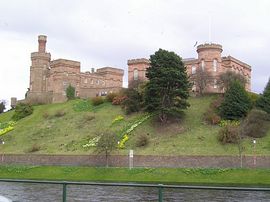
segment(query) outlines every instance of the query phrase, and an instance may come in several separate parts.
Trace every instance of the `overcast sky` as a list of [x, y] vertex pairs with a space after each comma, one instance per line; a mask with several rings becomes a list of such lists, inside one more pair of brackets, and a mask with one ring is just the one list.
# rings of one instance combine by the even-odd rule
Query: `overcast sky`
[[252, 66], [252, 91], [261, 93], [267, 83], [270, 73], [269, 49], [270, 45], [270, 28], [269, 24], [270, 16], [270, 1], [266, 0], [207, 0], [201, 1], [187, 0], [97, 0], [93, 1], [65, 0], [48, 0], [44, 1], [32, 0], [0, 0], [0, 99], [10, 100], [11, 96], [22, 100], [29, 85], [30, 63], [30, 53], [37, 51], [37, 36], [41, 34], [47, 35], [47, 52], [51, 53], [53, 59], [62, 58], [81, 61], [81, 71], [89, 71], [92, 67], [97, 68], [105, 66], [111, 66], [125, 69], [124, 83], [127, 84], [127, 59], [148, 57], [160, 48], [174, 51], [183, 58], [197, 57], [196, 49], [193, 47], [196, 42], [201, 43], [209, 42], [209, 16], [211, 16], [211, 42], [221, 44], [223, 48], [223, 56], [230, 55]]

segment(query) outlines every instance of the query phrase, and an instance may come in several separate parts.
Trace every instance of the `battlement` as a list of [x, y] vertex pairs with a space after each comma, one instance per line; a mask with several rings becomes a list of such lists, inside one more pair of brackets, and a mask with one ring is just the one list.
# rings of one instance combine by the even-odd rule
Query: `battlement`
[[206, 43], [204, 44], [198, 45], [197, 47], [197, 51], [198, 53], [202, 51], [206, 51], [210, 49], [216, 49], [216, 50], [221, 52], [223, 51], [222, 46], [223, 45], [218, 44], [210, 43], [212, 44]]
[[139, 58], [141, 59], [132, 59], [128, 60], [127, 64], [130, 65], [135, 64], [139, 64], [143, 63], [146, 64], [150, 64], [150, 61], [148, 59], [144, 58]]
[[101, 74], [113, 74], [124, 75], [124, 70], [118, 68], [110, 67], [105, 67], [97, 69], [96, 73]]
[[59, 59], [51, 61], [50, 66], [53, 68], [57, 67], [62, 66], [73, 68], [80, 68], [80, 62], [71, 60], [63, 59]]

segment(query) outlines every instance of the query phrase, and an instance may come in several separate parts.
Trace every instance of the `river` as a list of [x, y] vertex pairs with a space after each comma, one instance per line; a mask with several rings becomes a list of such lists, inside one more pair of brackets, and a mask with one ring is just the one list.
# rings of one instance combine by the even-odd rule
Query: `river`
[[[117, 202], [136, 201], [140, 202], [145, 201], [158, 201], [158, 188], [146, 188], [124, 187], [118, 187], [90, 186], [86, 185], [82, 186], [72, 185], [67, 185], [67, 202], [96, 202], [105, 201], [112, 202], [119, 201]], [[164, 201], [173, 201], [171, 202], [187, 201], [206, 202], [204, 201], [223, 202], [239, 202], [254, 202], [258, 201], [259, 202], [270, 201], [270, 192], [256, 191], [251, 192], [243, 191], [227, 191], [205, 190], [171, 189], [163, 189], [163, 197]], [[10, 199], [14, 202], [58, 202], [62, 201], [62, 186], [58, 185], [52, 185], [17, 183], [6, 183], [0, 182], [0, 195], [4, 196]]]

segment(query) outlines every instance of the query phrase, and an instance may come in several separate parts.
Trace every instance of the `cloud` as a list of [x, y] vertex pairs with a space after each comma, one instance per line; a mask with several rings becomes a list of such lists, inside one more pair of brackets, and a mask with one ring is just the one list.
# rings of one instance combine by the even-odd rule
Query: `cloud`
[[206, 1], [162, 0], [122, 0], [112, 1], [108, 0], [92, 1], [55, 0], [39, 1], [30, 0], [20, 1], [1, 1], [0, 14], [0, 51], [1, 57], [0, 98], [8, 99], [12, 96], [23, 98], [29, 82], [30, 53], [37, 50], [37, 35], [42, 34], [48, 35], [47, 50], [52, 53], [52, 58], [66, 58], [81, 61], [82, 71], [86, 71], [93, 67], [112, 66], [125, 69], [125, 84], [127, 80], [127, 59], [147, 57], [159, 48], [167, 49], [175, 52], [184, 58], [198, 56], [193, 46], [196, 41], [203, 43], [208, 41], [209, 31], [209, 16], [211, 16], [211, 41], [223, 44], [223, 55], [231, 55], [251, 65], [253, 69], [252, 74], [252, 90], [261, 93], [269, 77], [269, 62], [266, 55], [270, 42], [270, 27], [266, 25], [270, 15], [268, 11], [270, 4], [268, 0], [255, 1], [251, 0], [227, 1], [220, 1], [210, 0]]

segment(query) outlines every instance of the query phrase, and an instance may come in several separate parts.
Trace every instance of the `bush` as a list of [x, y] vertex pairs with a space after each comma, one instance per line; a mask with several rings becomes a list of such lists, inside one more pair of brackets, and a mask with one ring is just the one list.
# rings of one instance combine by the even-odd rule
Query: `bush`
[[69, 85], [66, 90], [66, 95], [68, 100], [74, 99], [75, 97], [75, 88], [73, 86]]
[[41, 148], [39, 145], [35, 144], [27, 151], [31, 153], [32, 152], [36, 152], [40, 150]]
[[264, 137], [267, 133], [267, 132], [270, 128], [270, 115], [265, 112], [261, 110], [254, 109], [250, 111], [250, 112], [246, 118], [243, 122], [241, 126], [241, 134], [244, 135], [256, 138]]
[[218, 135], [218, 139], [222, 144], [231, 143], [236, 143], [238, 142], [240, 137], [239, 134], [239, 128], [238, 126], [230, 125], [226, 125], [225, 127], [221, 128]]
[[252, 92], [248, 92], [249, 99], [251, 100], [252, 106], [254, 106], [259, 98], [260, 98], [260, 95]]
[[106, 96], [106, 100], [109, 102], [113, 102], [114, 98], [119, 95], [116, 93], [110, 93]]
[[121, 105], [123, 101], [127, 99], [127, 96], [123, 95], [118, 95], [120, 96], [116, 96], [113, 100], [112, 104], [115, 105]]
[[127, 114], [129, 114], [133, 112], [137, 112], [140, 111], [142, 103], [142, 97], [137, 90], [136, 90], [132, 88], [128, 88], [127, 90], [126, 88], [125, 94], [127, 98], [122, 101], [121, 105], [123, 109], [124, 109]]
[[98, 96], [99, 97], [95, 97], [91, 99], [93, 105], [96, 106], [97, 106], [104, 103], [104, 101], [102, 97]]
[[42, 116], [43, 116], [44, 119], [48, 119], [50, 116], [48, 112], [44, 112]]
[[13, 120], [17, 121], [23, 118], [32, 114], [33, 112], [33, 108], [32, 106], [28, 104], [21, 103], [16, 106], [14, 115], [12, 117]]
[[204, 121], [208, 123], [209, 124], [216, 125], [220, 123], [221, 119], [221, 117], [216, 113], [215, 113], [213, 109], [209, 108], [203, 116], [204, 116]]
[[144, 134], [140, 135], [139, 135], [137, 140], [136, 141], [136, 147], [142, 147], [148, 145], [149, 141], [149, 139], [147, 135], [149, 134], [146, 135]]
[[58, 110], [58, 112], [57, 110], [54, 116], [57, 117], [61, 117], [65, 115], [66, 113], [66, 112], [62, 110]]
[[218, 114], [218, 110], [223, 100], [223, 97], [219, 96], [218, 98], [211, 102], [209, 107], [205, 113], [204, 113], [203, 117], [205, 122], [207, 122], [209, 124], [215, 125], [220, 123], [221, 119], [221, 118]]
[[224, 96], [224, 100], [221, 105], [220, 108], [219, 113], [220, 111], [220, 115], [223, 119], [232, 120], [238, 120], [246, 116], [251, 107], [251, 102], [249, 98], [247, 93], [244, 88], [239, 82], [235, 81], [230, 84], [229, 88], [226, 92]]

